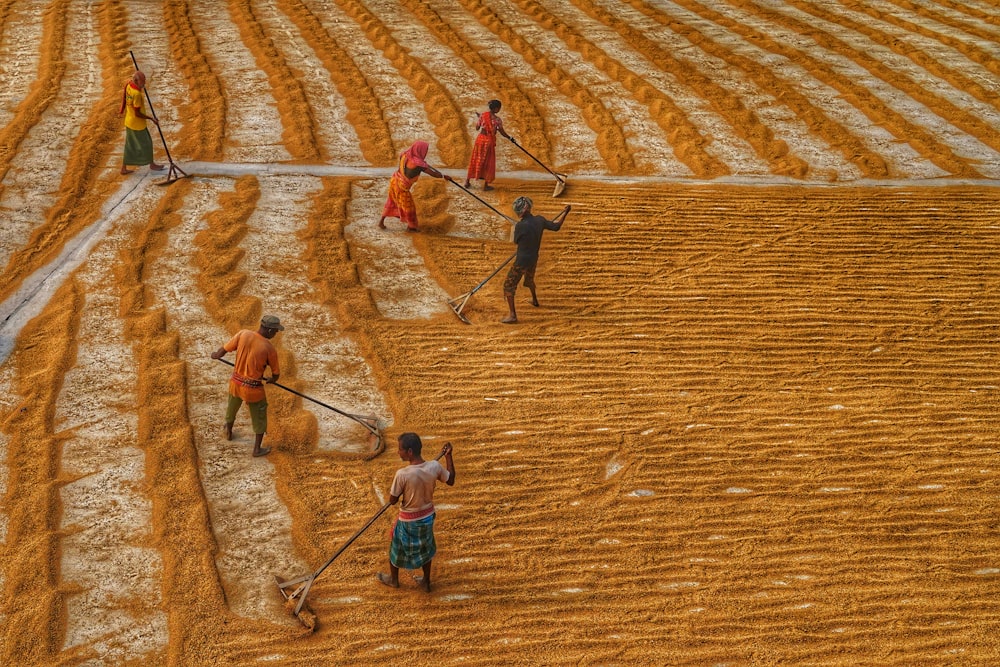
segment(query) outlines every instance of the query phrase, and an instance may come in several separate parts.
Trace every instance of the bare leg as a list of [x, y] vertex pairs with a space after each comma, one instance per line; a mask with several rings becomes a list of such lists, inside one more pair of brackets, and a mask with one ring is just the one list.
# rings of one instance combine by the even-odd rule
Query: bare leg
[[225, 422], [223, 430], [225, 439], [228, 441], [232, 441], [233, 429], [234, 423], [230, 422]]
[[509, 308], [509, 315], [505, 318], [501, 320], [503, 324], [504, 323], [510, 324], [517, 323], [517, 318], [515, 310], [514, 297], [513, 293], [505, 295]]
[[532, 296], [532, 302], [533, 306], [537, 307], [540, 305], [537, 298], [535, 289], [533, 286], [529, 288]]
[[431, 561], [422, 565], [423, 575], [414, 577], [414, 580], [417, 584], [419, 588], [425, 592], [430, 593], [431, 587], [431, 580], [430, 576], [431, 568]]
[[491, 186], [488, 182], [484, 180], [484, 185], [483, 190], [486, 191], [490, 191], [494, 190], [493, 186]]
[[385, 217], [386, 216], [382, 216], [379, 221], [377, 226], [381, 229], [386, 229], [386, 227], [384, 223]]
[[127, 168], [127, 165], [123, 163], [120, 172], [121, 175], [127, 175], [133, 173], [134, 171]]
[[467, 179], [464, 184], [464, 187], [467, 188], [467, 189], [471, 187], [471, 184], [469, 179]]
[[262, 449], [261, 444], [264, 436], [263, 432], [259, 434], [255, 434], [255, 440], [253, 454], [254, 457], [259, 457], [267, 455], [271, 451], [271, 447], [263, 448]]

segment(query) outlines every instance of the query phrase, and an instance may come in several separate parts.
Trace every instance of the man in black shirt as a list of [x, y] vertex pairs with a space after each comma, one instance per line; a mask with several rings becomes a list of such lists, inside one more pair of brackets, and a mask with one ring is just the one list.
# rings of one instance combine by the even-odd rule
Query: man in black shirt
[[517, 245], [516, 257], [504, 283], [504, 294], [509, 307], [509, 315], [501, 321], [508, 324], [517, 323], [514, 298], [517, 287], [523, 275], [523, 283], [531, 292], [533, 305], [538, 307], [534, 278], [543, 230], [559, 231], [570, 209], [568, 204], [552, 222], [541, 216], [532, 215], [532, 199], [523, 196], [516, 199], [511, 206], [520, 219], [514, 230], [514, 241]]

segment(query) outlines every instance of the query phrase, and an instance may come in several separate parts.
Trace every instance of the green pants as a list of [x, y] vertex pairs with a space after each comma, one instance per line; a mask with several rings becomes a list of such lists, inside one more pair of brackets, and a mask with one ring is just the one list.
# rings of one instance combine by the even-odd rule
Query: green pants
[[129, 166], [140, 166], [147, 165], [153, 162], [153, 146], [151, 136], [147, 129], [137, 131], [126, 128], [125, 137], [125, 142], [123, 158], [123, 164]]
[[[266, 399], [251, 403], [247, 403], [251, 417], [252, 427], [254, 434], [262, 434], [266, 432], [267, 422], [267, 404]], [[238, 411], [243, 402], [241, 398], [230, 394], [228, 402], [225, 419], [226, 423], [234, 423]]]

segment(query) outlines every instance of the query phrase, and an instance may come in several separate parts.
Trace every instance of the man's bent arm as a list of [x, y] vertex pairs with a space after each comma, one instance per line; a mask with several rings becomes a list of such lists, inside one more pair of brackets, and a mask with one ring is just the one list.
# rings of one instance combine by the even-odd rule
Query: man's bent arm
[[450, 443], [446, 443], [444, 452], [446, 463], [446, 467], [450, 474], [449, 480], [446, 482], [450, 486], [454, 486], [456, 478], [456, 472], [452, 456], [452, 447]]

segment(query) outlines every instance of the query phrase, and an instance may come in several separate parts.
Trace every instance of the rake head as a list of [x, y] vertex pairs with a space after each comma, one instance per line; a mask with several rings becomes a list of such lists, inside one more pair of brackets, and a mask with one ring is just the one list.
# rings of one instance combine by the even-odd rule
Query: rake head
[[364, 458], [364, 460], [371, 460], [377, 456], [385, 450], [385, 440], [383, 431], [389, 423], [384, 419], [373, 416], [355, 416], [367, 425], [369, 432], [369, 436], [368, 441], [371, 445], [371, 450]]
[[557, 182], [554, 189], [553, 194], [553, 198], [558, 197], [563, 193], [567, 184], [565, 174], [557, 174]]
[[156, 183], [159, 186], [166, 186], [171, 184], [182, 178], [188, 177], [188, 174], [179, 168], [176, 164], [171, 161], [169, 164], [169, 168], [166, 178]]
[[471, 324], [471, 322], [462, 312], [468, 300], [471, 296], [471, 293], [467, 293], [448, 301], [448, 306], [461, 321], [467, 324]]
[[[314, 577], [308, 576], [302, 584], [302, 578], [283, 582], [275, 575], [275, 580], [282, 596], [285, 600], [285, 608], [297, 618], [309, 632], [314, 631], [317, 623], [317, 618], [315, 614], [305, 603], [305, 597]], [[287, 589], [299, 584], [290, 594]]]

